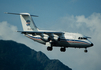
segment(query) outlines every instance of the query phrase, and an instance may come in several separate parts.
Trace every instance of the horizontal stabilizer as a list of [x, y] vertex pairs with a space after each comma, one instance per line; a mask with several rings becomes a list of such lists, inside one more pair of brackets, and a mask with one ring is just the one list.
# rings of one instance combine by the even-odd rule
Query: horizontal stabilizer
[[10, 14], [19, 15], [30, 16], [28, 15], [35, 17], [39, 17], [36, 15], [31, 15], [28, 13], [14, 13], [4, 12], [6, 14]]

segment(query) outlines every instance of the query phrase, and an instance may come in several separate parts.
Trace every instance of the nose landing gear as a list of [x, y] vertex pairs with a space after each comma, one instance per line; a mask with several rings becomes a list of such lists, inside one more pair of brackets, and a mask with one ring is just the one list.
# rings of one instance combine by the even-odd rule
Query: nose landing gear
[[86, 47], [84, 51], [86, 54], [88, 51]]

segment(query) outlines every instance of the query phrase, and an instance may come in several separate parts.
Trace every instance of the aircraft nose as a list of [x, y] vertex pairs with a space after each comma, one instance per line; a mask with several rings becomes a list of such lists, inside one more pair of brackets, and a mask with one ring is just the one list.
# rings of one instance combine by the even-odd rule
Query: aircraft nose
[[91, 46], [93, 46], [93, 43], [91, 43]]

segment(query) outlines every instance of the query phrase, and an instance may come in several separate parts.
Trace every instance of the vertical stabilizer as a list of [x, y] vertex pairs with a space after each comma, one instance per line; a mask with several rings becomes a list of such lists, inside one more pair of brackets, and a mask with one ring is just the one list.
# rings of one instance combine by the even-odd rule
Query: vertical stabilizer
[[28, 13], [21, 13], [20, 16], [23, 28], [24, 31], [38, 31], [38, 29], [35, 24], [33, 20], [32, 19], [31, 15]]
[[21, 20], [23, 29], [25, 31], [38, 31], [39, 30], [36, 26], [33, 20], [32, 21], [32, 16], [35, 17], [39, 17], [35, 15], [31, 15], [28, 13], [12, 13], [6, 12], [4, 13], [9, 14], [20, 15]]

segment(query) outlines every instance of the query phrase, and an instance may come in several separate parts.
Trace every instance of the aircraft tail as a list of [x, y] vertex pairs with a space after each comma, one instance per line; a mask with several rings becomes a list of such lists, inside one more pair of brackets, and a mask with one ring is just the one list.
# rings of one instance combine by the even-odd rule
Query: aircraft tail
[[21, 23], [22, 21], [22, 26], [24, 31], [38, 31], [39, 30], [36, 26], [32, 18], [32, 16], [37, 17], [39, 17], [35, 15], [31, 15], [28, 13], [11, 13], [5, 12], [8, 14], [20, 15]]

